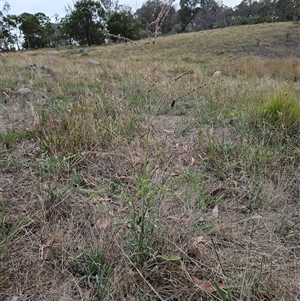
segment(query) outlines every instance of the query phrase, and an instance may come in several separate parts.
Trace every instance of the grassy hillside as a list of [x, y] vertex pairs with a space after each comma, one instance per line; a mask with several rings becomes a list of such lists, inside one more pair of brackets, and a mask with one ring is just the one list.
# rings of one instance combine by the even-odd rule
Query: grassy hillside
[[73, 48], [3, 53], [0, 65], [0, 300], [278, 300], [300, 300], [300, 252], [300, 202], [300, 58], [300, 27], [291, 23], [280, 23], [227, 28], [85, 49]]

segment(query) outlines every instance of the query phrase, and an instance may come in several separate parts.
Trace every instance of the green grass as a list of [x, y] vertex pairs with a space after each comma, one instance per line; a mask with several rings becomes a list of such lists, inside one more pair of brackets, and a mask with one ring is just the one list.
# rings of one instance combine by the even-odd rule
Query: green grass
[[16, 148], [17, 144], [23, 140], [32, 138], [35, 134], [34, 131], [29, 131], [21, 132], [13, 130], [8, 130], [6, 133], [0, 134], [0, 146], [1, 146], [5, 149], [9, 150], [13, 150]]
[[99, 251], [95, 250], [85, 251], [84, 249], [82, 258], [78, 258], [73, 254], [69, 254], [76, 264], [79, 270], [79, 272], [82, 276], [81, 281], [84, 281], [87, 286], [92, 292], [92, 300], [99, 300], [101, 297], [101, 300], [108, 300], [109, 292], [107, 288], [107, 283], [111, 273], [111, 268], [105, 264], [105, 255], [106, 251]]
[[266, 121], [267, 125], [270, 129], [270, 132], [274, 132], [286, 137], [286, 139], [291, 139], [295, 141], [295, 143], [299, 142], [300, 124], [300, 103], [298, 95], [293, 92], [291, 96], [288, 92], [276, 95], [269, 100], [262, 109], [262, 116]]
[[[0, 203], [0, 244], [1, 258], [0, 293], [6, 300], [17, 294], [15, 287], [36, 299], [58, 300], [63, 297], [72, 300], [218, 300], [291, 300], [300, 293], [296, 283], [299, 242], [299, 117], [300, 65], [296, 45], [299, 39], [300, 27], [289, 23], [224, 28], [210, 31], [177, 35], [130, 43], [97, 47], [86, 56], [71, 54], [71, 50], [6, 53], [0, 80]], [[46, 78], [40, 69], [28, 72], [25, 64], [36, 64], [50, 68], [54, 75]], [[19, 95], [17, 89], [27, 87], [33, 90], [31, 94]], [[86, 62], [92, 58], [100, 62], [99, 66], [87, 67]], [[43, 247], [43, 260], [39, 259], [39, 250], [52, 236], [54, 241]], [[221, 77], [211, 77], [216, 70], [221, 71]], [[194, 276], [209, 286], [199, 286]], [[53, 57], [53, 64], [47, 65], [48, 56]], [[213, 283], [225, 284], [225, 290], [221, 289]], [[31, 216], [30, 224], [24, 216]], [[212, 211], [218, 207], [218, 214]]]
[[[12, 219], [6, 204], [3, 202], [1, 202], [0, 215], [0, 262], [3, 262], [3, 259], [5, 256], [9, 251], [10, 244], [16, 239], [18, 235], [30, 220], [27, 217], [23, 216], [18, 219], [19, 220], [12, 221]], [[3, 268], [0, 263], [0, 269], [2, 269]]]

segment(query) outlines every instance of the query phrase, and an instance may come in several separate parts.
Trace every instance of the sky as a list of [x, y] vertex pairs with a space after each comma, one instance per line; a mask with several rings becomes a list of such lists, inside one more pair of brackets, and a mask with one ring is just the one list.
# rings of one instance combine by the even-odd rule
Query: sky
[[[10, 4], [11, 8], [8, 14], [14, 14], [19, 15], [25, 12], [33, 14], [39, 12], [45, 13], [46, 15], [50, 17], [57, 13], [60, 17], [61, 16], [65, 15], [65, 11], [64, 7], [69, 3], [72, 3], [72, 0], [0, 0], [0, 10], [6, 1]], [[139, 9], [146, 0], [119, 0], [119, 4], [125, 4], [130, 6], [134, 10]], [[223, 0], [223, 4], [229, 7], [234, 7], [239, 4], [243, 0]]]

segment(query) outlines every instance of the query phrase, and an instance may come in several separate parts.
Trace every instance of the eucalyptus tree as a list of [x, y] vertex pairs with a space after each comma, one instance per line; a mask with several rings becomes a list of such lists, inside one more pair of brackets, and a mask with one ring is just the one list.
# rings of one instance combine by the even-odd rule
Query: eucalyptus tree
[[137, 10], [135, 14], [140, 23], [144, 26], [143, 27], [153, 31], [155, 30], [155, 26], [148, 26], [151, 24], [157, 19], [161, 12], [162, 8], [167, 6], [168, 13], [165, 16], [163, 21], [161, 25], [160, 31], [164, 34], [165, 34], [171, 31], [176, 23], [177, 19], [176, 18], [176, 12], [175, 7], [169, 4], [167, 4], [162, 0], [148, 0], [138, 9]]
[[50, 18], [43, 13], [40, 12], [35, 14], [26, 13], [22, 13], [21, 15], [17, 17], [18, 28], [22, 31], [24, 40], [23, 47], [27, 49], [34, 48], [38, 48], [51, 47], [51, 38], [54, 33], [54, 29], [52, 24]]
[[107, 23], [107, 29], [112, 36], [112, 40], [115, 41], [118, 39], [118, 36], [130, 39], [131, 40], [136, 40], [140, 38], [139, 34], [142, 27], [142, 25], [137, 19], [131, 12], [132, 11], [128, 8], [124, 8], [126, 9], [120, 11], [116, 11], [109, 16]]
[[62, 29], [65, 35], [69, 37], [70, 42], [73, 41], [81, 45], [87, 45], [91, 46], [92, 44], [99, 45], [105, 42], [105, 37], [104, 33], [105, 25], [105, 10], [99, 1], [89, 0], [81, 0], [74, 3], [74, 8], [69, 8], [69, 12], [62, 21]]
[[15, 49], [17, 42], [17, 36], [15, 30], [17, 25], [16, 22], [16, 16], [10, 15], [8, 14], [10, 10], [10, 6], [8, 2], [5, 2], [0, 12], [0, 50], [2, 51], [6, 51]]

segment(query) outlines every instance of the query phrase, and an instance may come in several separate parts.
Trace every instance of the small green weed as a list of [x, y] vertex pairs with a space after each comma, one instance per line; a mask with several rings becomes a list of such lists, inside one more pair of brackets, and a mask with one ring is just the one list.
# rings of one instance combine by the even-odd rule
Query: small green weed
[[[184, 172], [183, 174], [185, 182], [187, 179], [187, 185], [185, 191], [184, 199], [189, 200], [189, 201], [194, 200], [194, 204], [185, 203], [189, 207], [194, 206], [200, 209], [205, 212], [209, 209], [211, 209], [223, 199], [223, 194], [218, 197], [213, 197], [206, 186], [205, 179], [205, 175], [198, 171], [196, 172]], [[179, 183], [182, 187], [183, 182]]]
[[[254, 277], [250, 277], [252, 278], [248, 279], [247, 286], [246, 300], [248, 301], [252, 301], [269, 300], [273, 300], [261, 283], [261, 279]], [[264, 298], [268, 297], [267, 298], [267, 299]]]
[[128, 206], [130, 213], [129, 212], [130, 224], [130, 232], [132, 236], [132, 239], [128, 241], [128, 245], [133, 254], [134, 260], [139, 266], [143, 266], [149, 259], [151, 254], [154, 252], [153, 243], [155, 235], [156, 226], [158, 221], [158, 211], [160, 202], [163, 198], [162, 188], [158, 185], [153, 183], [150, 179], [144, 178], [137, 174], [136, 175], [136, 187], [137, 191], [134, 195], [129, 197]]
[[11, 155], [6, 156], [3, 154], [4, 155], [0, 155], [0, 166], [2, 170], [7, 172], [10, 171], [15, 170], [21, 168], [20, 162], [18, 160], [15, 156]]
[[14, 150], [16, 147], [18, 142], [22, 141], [24, 139], [29, 138], [33, 138], [34, 136], [34, 131], [29, 131], [21, 132], [13, 130], [9, 130], [4, 134], [0, 134], [0, 145], [1, 145], [6, 149], [10, 150]]
[[71, 258], [75, 261], [80, 273], [82, 276], [81, 281], [85, 280], [85, 284], [92, 290], [94, 300], [106, 300], [107, 295], [109, 294], [107, 286], [110, 275], [112, 271], [111, 267], [105, 263], [106, 250], [100, 251], [95, 250], [87, 251], [84, 250], [82, 258], [75, 257], [75, 254], [69, 254]]
[[38, 164], [41, 171], [46, 174], [52, 176], [58, 176], [70, 171], [72, 164], [72, 162], [78, 158], [78, 154], [71, 154], [67, 156], [53, 156], [49, 158], [41, 159], [38, 160]]
[[71, 181], [73, 185], [73, 186], [78, 187], [82, 185], [83, 185], [84, 181], [83, 178], [83, 174], [80, 170], [79, 172], [74, 169], [71, 174]]
[[218, 294], [222, 301], [233, 301], [233, 297], [231, 292], [229, 288], [226, 292], [219, 287], [217, 283], [214, 283], [214, 285], [216, 289]]
[[216, 225], [216, 221], [210, 221], [206, 222], [202, 221], [196, 221], [194, 224], [195, 228], [200, 230], [206, 233], [209, 233]]
[[16, 222], [12, 223], [10, 215], [7, 211], [5, 202], [1, 202], [0, 215], [0, 264], [3, 257], [6, 253], [8, 247], [16, 237], [28, 220], [28, 219], [23, 217], [23, 218], [18, 219]]

